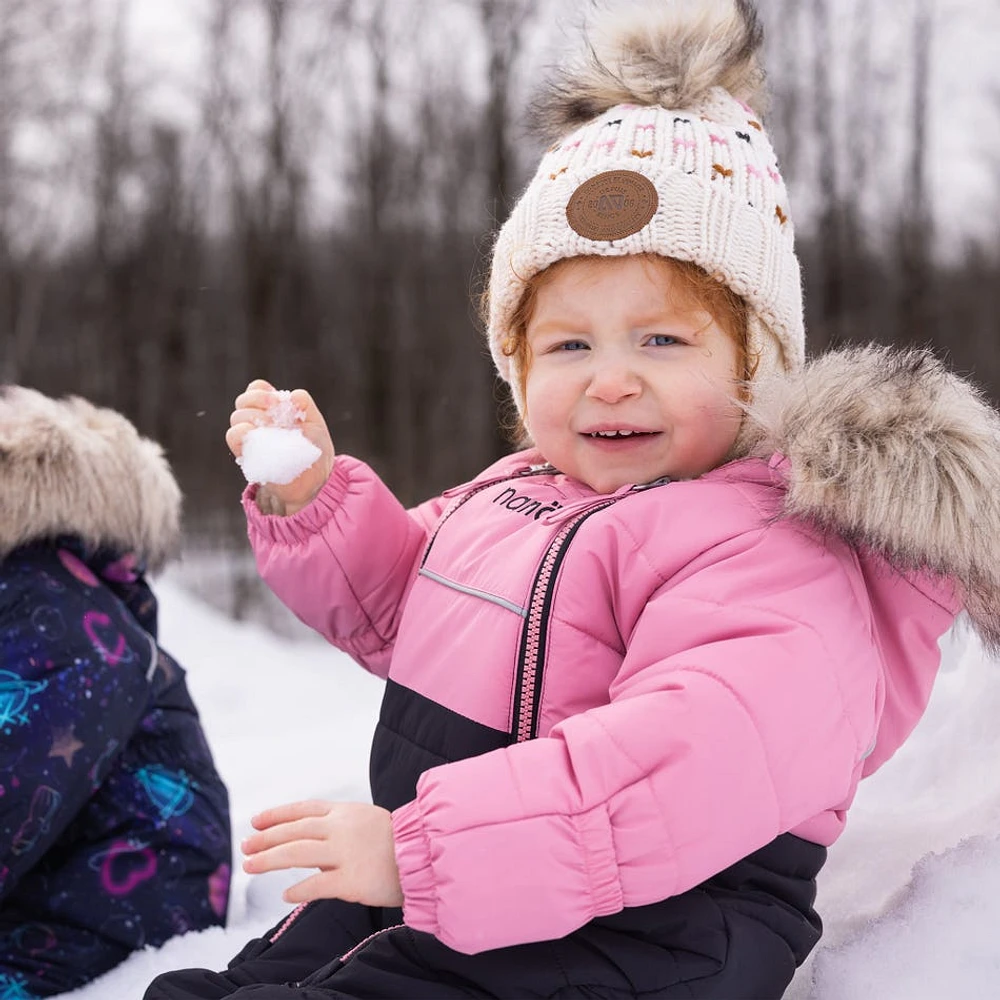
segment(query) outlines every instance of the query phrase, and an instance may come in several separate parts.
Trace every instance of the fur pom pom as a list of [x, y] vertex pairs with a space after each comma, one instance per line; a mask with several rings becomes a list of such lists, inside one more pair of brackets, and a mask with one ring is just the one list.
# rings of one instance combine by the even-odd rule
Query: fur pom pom
[[763, 455], [778, 451], [791, 463], [785, 511], [880, 553], [899, 569], [927, 569], [959, 581], [967, 612], [988, 647], [1000, 651], [1000, 418], [972, 386], [951, 373], [927, 351], [868, 347], [829, 353], [808, 364], [802, 374], [761, 386], [749, 415], [765, 434], [757, 452]]
[[589, 57], [557, 71], [533, 106], [537, 126], [548, 138], [557, 138], [619, 104], [656, 105], [673, 110], [695, 110], [711, 88], [720, 87], [760, 113], [765, 102], [764, 75], [758, 56], [764, 38], [761, 23], [751, 0], [614, 0], [598, 9], [587, 28]]

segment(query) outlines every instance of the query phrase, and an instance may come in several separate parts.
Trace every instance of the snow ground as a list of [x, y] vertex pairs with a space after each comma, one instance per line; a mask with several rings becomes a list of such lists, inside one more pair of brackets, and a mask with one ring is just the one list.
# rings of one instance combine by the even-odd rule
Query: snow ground
[[[845, 833], [833, 849], [821, 878], [818, 907], [827, 927], [824, 938], [789, 990], [786, 1000], [987, 1000], [1000, 994], [1000, 782], [994, 778], [1000, 737], [1000, 663], [987, 657], [973, 637], [960, 629], [947, 638], [944, 666], [927, 713], [907, 745], [877, 774], [862, 784]], [[162, 642], [185, 667], [220, 770], [230, 788], [236, 871], [228, 926], [172, 940], [158, 950], [146, 949], [92, 984], [65, 996], [78, 1000], [138, 999], [156, 973], [189, 965], [222, 968], [247, 940], [277, 922], [289, 908], [279, 899], [282, 888], [298, 878], [291, 874], [257, 877], [253, 882], [239, 870], [238, 842], [249, 832], [249, 817], [262, 808], [300, 798], [367, 799], [367, 754], [382, 685], [320, 639], [309, 636], [283, 637], [252, 623], [235, 623], [189, 593], [175, 572], [158, 581]]]

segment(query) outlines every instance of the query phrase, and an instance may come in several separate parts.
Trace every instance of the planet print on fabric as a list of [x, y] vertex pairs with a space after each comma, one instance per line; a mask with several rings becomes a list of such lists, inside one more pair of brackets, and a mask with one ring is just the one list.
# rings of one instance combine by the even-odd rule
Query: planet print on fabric
[[53, 642], [61, 640], [66, 634], [66, 626], [62, 616], [57, 608], [50, 606], [43, 606], [35, 610], [31, 616], [31, 623], [37, 633], [45, 639]]
[[175, 816], [182, 815], [190, 809], [194, 802], [191, 780], [184, 771], [174, 772], [156, 764], [138, 769], [136, 776], [159, 813], [161, 820], [165, 821]]
[[0, 1000], [38, 1000], [35, 994], [28, 992], [25, 986], [25, 981], [23, 977], [19, 976], [9, 976], [5, 974], [0, 974]]
[[17, 675], [9, 671], [0, 670], [0, 727], [4, 727], [5, 734], [9, 735], [11, 731], [8, 726], [28, 724], [29, 720], [25, 710], [32, 696], [44, 690], [49, 682], [43, 681], [26, 681]]
[[54, 931], [46, 925], [38, 923], [21, 924], [12, 934], [12, 939], [19, 950], [25, 954], [35, 957], [42, 955], [57, 948], [59, 942]]

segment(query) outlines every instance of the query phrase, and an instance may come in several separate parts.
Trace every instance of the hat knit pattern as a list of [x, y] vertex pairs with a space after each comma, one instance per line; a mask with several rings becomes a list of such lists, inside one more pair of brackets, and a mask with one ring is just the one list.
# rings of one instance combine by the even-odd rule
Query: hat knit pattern
[[[511, 319], [533, 277], [557, 261], [570, 257], [652, 254], [695, 263], [741, 296], [749, 306], [748, 350], [759, 359], [754, 380], [801, 368], [805, 357], [800, 267], [795, 252], [787, 191], [760, 115], [753, 109], [764, 102], [763, 73], [757, 59], [763, 36], [755, 11], [746, 0], [635, 0], [608, 9], [605, 20], [592, 25], [588, 60], [562, 71], [535, 104], [536, 114], [555, 140], [497, 238], [490, 277], [488, 336], [498, 373], [510, 384], [519, 413], [526, 415], [520, 374], [501, 348], [511, 332]], [[645, 213], [635, 206], [636, 196], [648, 203]]]

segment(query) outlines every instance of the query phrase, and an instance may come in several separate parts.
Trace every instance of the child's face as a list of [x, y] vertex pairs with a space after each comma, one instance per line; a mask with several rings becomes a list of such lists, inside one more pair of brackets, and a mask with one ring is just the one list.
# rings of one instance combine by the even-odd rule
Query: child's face
[[[628, 256], [619, 258], [577, 258], [565, 262], [539, 289], [526, 332], [530, 359], [525, 385], [527, 424], [539, 450], [554, 467], [602, 493], [667, 476], [678, 479], [695, 477], [721, 464], [734, 443], [740, 427], [742, 412], [736, 402], [737, 348], [731, 337], [704, 311], [677, 293], [670, 265]], [[639, 432], [607, 438], [596, 432]]]

